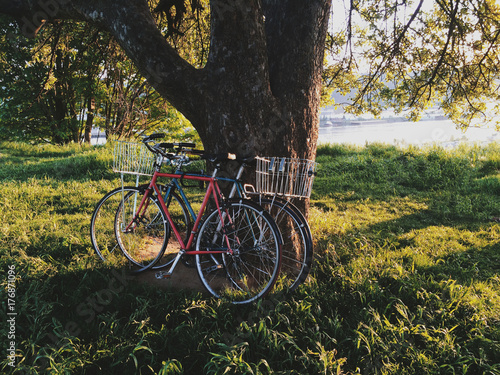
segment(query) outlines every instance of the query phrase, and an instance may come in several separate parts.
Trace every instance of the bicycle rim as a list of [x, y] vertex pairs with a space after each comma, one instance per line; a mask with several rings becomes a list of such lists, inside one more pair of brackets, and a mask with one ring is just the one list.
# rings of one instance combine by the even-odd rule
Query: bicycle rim
[[170, 234], [170, 229], [164, 213], [155, 197], [149, 196], [142, 207], [139, 207], [144, 194], [139, 188], [134, 191], [130, 191], [119, 205], [114, 221], [115, 225], [115, 233], [119, 247], [127, 259], [140, 268], [138, 272], [152, 267], [162, 256], [167, 245]]
[[218, 210], [213, 211], [205, 220], [200, 230], [197, 241], [197, 250], [218, 250], [227, 251], [228, 245], [233, 250], [233, 254], [226, 253], [220, 254], [207, 254], [197, 255], [195, 261], [200, 279], [208, 291], [217, 298], [222, 298], [236, 304], [251, 302], [264, 296], [271, 291], [278, 276], [281, 262], [281, 237], [277, 228], [269, 214], [252, 202], [242, 200], [237, 202], [227, 202], [222, 209], [222, 220]]
[[136, 191], [136, 187], [124, 187], [115, 189], [106, 194], [98, 203], [92, 215], [90, 229], [91, 242], [96, 253], [102, 261], [118, 266], [122, 266], [128, 263], [119, 246], [115, 233], [115, 224], [114, 224], [116, 213], [122, 201], [123, 197], [132, 191]]
[[271, 198], [261, 198], [256, 201], [271, 215], [279, 229], [283, 239], [281, 273], [280, 272], [279, 286], [289, 291], [293, 291], [301, 284], [305, 281], [310, 271], [313, 257], [313, 245], [308, 226], [302, 214], [288, 201], [283, 201]]

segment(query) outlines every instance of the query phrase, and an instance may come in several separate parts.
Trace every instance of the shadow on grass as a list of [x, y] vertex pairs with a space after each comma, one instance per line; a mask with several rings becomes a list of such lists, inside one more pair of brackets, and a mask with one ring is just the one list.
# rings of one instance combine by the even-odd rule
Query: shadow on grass
[[129, 274], [126, 268], [118, 268], [103, 265], [94, 269], [61, 272], [44, 280], [23, 280], [18, 286], [18, 355], [22, 362], [21, 368], [26, 371], [41, 370], [45, 368], [79, 368], [82, 373], [115, 373], [132, 374], [137, 373], [137, 364], [148, 373], [153, 373], [150, 369], [160, 370], [163, 362], [170, 358], [178, 359], [187, 373], [203, 373], [204, 366], [210, 359], [212, 352], [218, 349], [216, 343], [233, 341], [235, 331], [243, 320], [265, 318], [270, 310], [255, 305], [237, 306], [203, 296], [198, 292], [184, 289], [162, 288], [138, 282], [137, 277]]
[[312, 310], [321, 311], [322, 319], [318, 319], [319, 331], [335, 338], [337, 355], [348, 358], [352, 372], [358, 365], [364, 373], [376, 373], [385, 368], [397, 366], [419, 373], [442, 373], [440, 369], [446, 367], [451, 373], [467, 369], [466, 373], [496, 373], [500, 359], [500, 330], [498, 324], [498, 278], [500, 274], [500, 242], [496, 241], [481, 247], [471, 247], [440, 257], [430, 265], [415, 265], [414, 260], [399, 249], [383, 248], [352, 255], [348, 262], [334, 262], [330, 259], [323, 258], [324, 262], [318, 262], [313, 270], [314, 280], [311, 288], [301, 288], [299, 298], [309, 297], [313, 303]]
[[[44, 372], [48, 367], [54, 372], [58, 369], [80, 368], [83, 373], [98, 373], [121, 369], [123, 374], [135, 373], [134, 354], [141, 363], [152, 363], [152, 350], [165, 351], [167, 329], [173, 339], [167, 342], [171, 347], [179, 336], [191, 337], [199, 342], [200, 338], [186, 327], [180, 332], [175, 333], [170, 331], [181, 326], [189, 315], [186, 309], [201, 298], [199, 293], [188, 290], [183, 291], [160, 289], [137, 281], [137, 277], [129, 273], [128, 269], [101, 265], [92, 269], [65, 271], [59, 271], [56, 275], [40, 279], [33, 277], [23, 277], [21, 269], [17, 270], [20, 276], [16, 289], [16, 321], [17, 369], [28, 373], [35, 370]], [[5, 325], [0, 330], [6, 336]], [[178, 348], [177, 353], [188, 348]], [[154, 367], [162, 366], [160, 360]], [[148, 335], [148, 342], [143, 341]]]
[[483, 222], [457, 219], [453, 221], [444, 219], [430, 209], [373, 224], [360, 224], [353, 229], [340, 234], [336, 233], [325, 235], [317, 241], [317, 250], [319, 262], [331, 257], [335, 264], [344, 265], [366, 258], [373, 258], [373, 262], [387, 262], [388, 267], [401, 266], [404, 272], [413, 272], [412, 267], [423, 274], [446, 280], [451, 278], [465, 284], [478, 280], [485, 281], [500, 275], [500, 240], [498, 236], [500, 224], [491, 221]]
[[479, 281], [488, 281], [494, 279], [498, 279], [500, 275], [500, 239], [488, 245], [480, 248], [475, 247], [471, 247], [464, 251], [459, 251], [438, 259], [437, 264], [432, 266], [422, 268], [421, 271], [433, 275], [437, 278], [445, 280], [451, 279], [455, 280], [461, 284], [469, 285], [474, 282]]
[[137, 324], [137, 319], [149, 319], [161, 325], [170, 309], [175, 310], [177, 304], [183, 306], [189, 301], [199, 298], [199, 293], [190, 289], [179, 290], [171, 287], [161, 288], [139, 280], [140, 274], [132, 274], [128, 267], [115, 267], [102, 265], [91, 269], [61, 272], [42, 280], [33, 278], [21, 279], [17, 286], [17, 307], [19, 318], [20, 336], [45, 338], [42, 342], [55, 344], [59, 341], [54, 338], [75, 337], [82, 339], [93, 339], [98, 338], [103, 325], [111, 324], [113, 320], [132, 326]]

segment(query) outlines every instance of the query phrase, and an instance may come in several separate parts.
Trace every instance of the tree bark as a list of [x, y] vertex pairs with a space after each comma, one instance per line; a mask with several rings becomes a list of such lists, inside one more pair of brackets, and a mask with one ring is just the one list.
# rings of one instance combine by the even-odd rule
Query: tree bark
[[87, 109], [85, 126], [84, 135], [84, 139], [85, 143], [90, 144], [91, 144], [92, 130], [94, 118], [94, 109], [95, 111], [94, 99], [93, 97], [89, 97], [85, 100], [87, 100]]
[[27, 32], [38, 28], [43, 21], [60, 18], [89, 21], [110, 32], [153, 87], [188, 119], [199, 133], [206, 150], [214, 152], [234, 152], [247, 155], [252, 154], [284, 156], [315, 159], [319, 122], [318, 117], [324, 49], [331, 0], [211, 0], [211, 44], [207, 63], [203, 68], [197, 69], [181, 58], [169, 44], [156, 25], [146, 0], [110, 0], [106, 1], [88, 0], [0, 0], [0, 12], [12, 15], [19, 20], [21, 28]]
[[44, 21], [58, 18], [84, 20], [98, 25], [111, 33], [157, 91], [189, 119], [198, 131], [206, 148], [216, 151], [269, 154], [314, 158], [317, 138], [322, 63], [330, 0], [211, 0], [211, 45], [208, 61], [204, 69], [196, 69], [181, 58], [167, 42], [156, 26], [145, 0], [94, 1], [90, 0], [0, 0], [0, 12], [12, 15], [19, 20], [21, 28], [27, 33], [36, 30]]

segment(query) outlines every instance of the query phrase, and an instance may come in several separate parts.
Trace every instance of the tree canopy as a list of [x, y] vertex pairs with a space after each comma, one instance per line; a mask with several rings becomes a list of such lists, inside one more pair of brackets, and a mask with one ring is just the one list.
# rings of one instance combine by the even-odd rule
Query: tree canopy
[[[56, 0], [0, 0], [0, 12], [17, 19], [18, 32], [6, 29], [2, 43], [2, 118], [25, 132], [28, 124], [43, 133], [51, 129], [57, 142], [75, 140], [79, 129], [84, 129], [81, 113], [91, 114], [91, 120], [117, 134], [126, 136], [144, 131], [143, 121], [170, 112], [161, 110], [165, 99], [190, 120], [206, 145], [216, 149], [252, 153], [272, 150], [279, 154], [309, 157], [315, 155], [320, 97], [327, 101], [333, 90], [353, 98], [344, 106], [349, 112], [378, 114], [390, 106], [416, 120], [424, 109], [438, 105], [460, 126], [493, 117], [498, 111], [500, 8], [494, 0], [380, 1], [364, 0], [336, 1], [330, 9], [330, 0], [301, 1], [297, 0], [211, 0], [132, 0], [110, 1]], [[18, 35], [34, 36], [42, 25], [46, 25], [37, 42], [28, 41]], [[19, 97], [29, 104], [20, 112]], [[20, 86], [17, 82], [22, 75], [26, 78]], [[37, 58], [30, 60], [35, 51]]]
[[1, 16], [0, 59], [1, 72], [0, 77], [0, 121], [1, 137], [10, 139], [41, 140], [59, 144], [71, 142], [90, 141], [91, 127], [99, 127], [108, 137], [127, 138], [143, 131], [150, 132], [167, 127], [179, 138], [197, 139], [187, 120], [155, 92], [134, 66], [111, 36], [86, 23], [78, 22], [57, 22], [45, 26], [34, 39], [26, 39], [9, 19]]
[[327, 70], [328, 85], [345, 93], [354, 92], [348, 110], [355, 113], [370, 111], [376, 114], [389, 106], [406, 113], [411, 119], [418, 119], [423, 109], [439, 105], [451, 119], [461, 126], [466, 127], [473, 123], [493, 119], [499, 113], [500, 25], [500, 5], [494, 0], [420, 0], [415, 2], [399, 1], [352, 1], [345, 5], [346, 22], [343, 28], [330, 35], [327, 46], [332, 61]]

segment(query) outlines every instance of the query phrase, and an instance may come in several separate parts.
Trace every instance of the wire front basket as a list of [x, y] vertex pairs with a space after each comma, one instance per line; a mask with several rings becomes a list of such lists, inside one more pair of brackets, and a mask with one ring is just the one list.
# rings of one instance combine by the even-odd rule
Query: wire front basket
[[256, 157], [257, 164], [256, 169], [256, 191], [265, 194], [273, 194], [282, 195], [287, 197], [306, 198], [310, 197], [314, 177], [317, 163], [311, 160], [292, 158], [268, 157]]
[[146, 148], [144, 144], [138, 143], [120, 141], [116, 141], [114, 145], [113, 171], [125, 174], [129, 174], [149, 176], [153, 175], [154, 171], [154, 163], [156, 159], [155, 155]]

